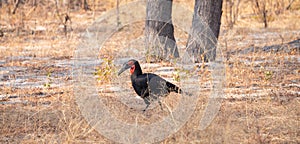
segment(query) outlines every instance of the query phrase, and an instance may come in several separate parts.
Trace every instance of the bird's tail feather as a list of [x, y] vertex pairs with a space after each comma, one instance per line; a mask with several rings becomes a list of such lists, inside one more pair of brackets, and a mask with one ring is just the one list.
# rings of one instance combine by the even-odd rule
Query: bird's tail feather
[[182, 89], [175, 85], [169, 82], [166, 83], [166, 84], [168, 88], [170, 91], [171, 92], [175, 92], [180, 94], [184, 94], [190, 96], [192, 96], [192, 94], [187, 92], [184, 92]]
[[182, 90], [177, 86], [169, 82], [166, 83], [167, 86], [170, 91], [171, 92], [181, 93], [180, 94], [182, 93]]

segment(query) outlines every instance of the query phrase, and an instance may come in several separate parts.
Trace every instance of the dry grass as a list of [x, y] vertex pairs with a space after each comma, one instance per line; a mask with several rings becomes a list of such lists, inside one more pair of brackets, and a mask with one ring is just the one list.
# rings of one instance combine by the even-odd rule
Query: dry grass
[[[0, 38], [0, 76], [12, 70], [1, 70], [10, 67], [25, 67], [25, 71], [18, 71], [1, 79], [12, 82], [8, 85], [0, 85], [0, 95], [7, 96], [0, 99], [0, 143], [114, 143], [101, 135], [85, 121], [75, 101], [73, 87], [72, 68], [68, 66], [62, 67], [55, 65], [60, 60], [70, 61], [74, 56], [74, 51], [79, 43], [80, 35], [97, 17], [116, 6], [116, 2], [112, 0], [90, 2], [92, 11], [74, 10], [66, 10], [64, 6], [60, 8], [60, 15], [53, 9], [54, 3], [46, 3], [33, 9], [28, 5], [20, 6], [15, 15], [11, 14], [12, 5], [6, 6], [0, 9], [0, 30], [4, 32], [4, 36]], [[204, 91], [197, 100], [197, 107], [189, 121], [177, 132], [159, 143], [295, 143], [299, 143], [299, 120], [300, 111], [299, 106], [300, 76], [299, 51], [293, 52], [260, 52], [245, 54], [234, 53], [226, 54], [232, 51], [242, 50], [251, 46], [259, 47], [285, 43], [299, 38], [300, 28], [298, 23], [300, 2], [296, 1], [292, 6], [291, 10], [285, 10], [277, 15], [273, 15], [268, 29], [263, 29], [263, 23], [257, 19], [249, 0], [242, 0], [235, 26], [230, 30], [223, 16], [220, 41], [224, 47], [226, 70], [226, 97], [217, 116], [208, 128], [203, 131], [198, 130], [199, 123], [208, 100], [209, 90]], [[143, 34], [144, 22], [137, 22], [132, 25], [124, 27], [105, 43], [99, 55], [100, 59], [108, 58], [112, 59], [124, 56], [118, 52], [125, 48], [133, 46], [140, 41], [133, 41]], [[116, 117], [128, 123], [134, 123], [137, 116], [140, 123], [145, 124], [151, 123], [168, 115], [168, 111], [162, 111], [157, 107], [144, 114], [121, 103], [113, 93], [108, 94], [100, 93], [98, 94], [105, 99], [105, 103]], [[36, 76], [42, 75], [49, 80], [49, 84], [32, 87], [20, 88], [15, 86], [19, 78], [22, 78], [23, 74], [32, 74], [26, 82], [37, 82]], [[185, 45], [187, 34], [177, 29], [175, 32], [178, 45]], [[67, 23], [67, 35], [64, 33], [61, 20], [66, 12], [71, 17], [72, 23]], [[199, 83], [202, 84], [210, 80], [209, 75], [203, 68], [199, 74]], [[163, 100], [172, 109], [177, 106], [178, 97], [173, 99], [169, 97]], [[175, 0], [179, 3], [193, 9], [193, 2], [187, 2], [183, 0]], [[58, 79], [63, 85], [54, 85], [54, 79]], [[24, 60], [17, 57], [31, 57], [31, 59]], [[145, 67], [147, 72], [156, 70]], [[120, 3], [125, 4], [132, 0], [125, 0]], [[109, 81], [113, 77], [103, 77]], [[60, 72], [67, 74], [61, 75], [55, 75]], [[165, 62], [159, 65], [168, 66]], [[99, 82], [99, 88], [104, 83]], [[107, 68], [103, 64], [100, 68]], [[99, 76], [104, 72], [100, 71]], [[17, 102], [12, 104], [8, 102]], [[114, 71], [108, 73], [113, 74]]]

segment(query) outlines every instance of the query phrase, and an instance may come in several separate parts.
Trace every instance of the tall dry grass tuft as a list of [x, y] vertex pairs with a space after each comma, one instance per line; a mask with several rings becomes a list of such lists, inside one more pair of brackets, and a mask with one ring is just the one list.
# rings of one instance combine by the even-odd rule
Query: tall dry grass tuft
[[[300, 2], [295, 0], [272, 1], [266, 0], [255, 0], [259, 3], [265, 1], [265, 9], [261, 11], [261, 5], [256, 7], [254, 1], [246, 0], [240, 0], [239, 4], [232, 1], [226, 0], [222, 22], [222, 27], [219, 42], [226, 46], [225, 53], [227, 53], [225, 62], [226, 66], [226, 97], [217, 116], [208, 128], [203, 131], [198, 130], [199, 121], [202, 116], [208, 100], [211, 76], [205, 65], [197, 66], [202, 68], [199, 72], [199, 83], [204, 89], [197, 100], [197, 108], [188, 122], [178, 131], [160, 143], [184, 143], [188, 142], [201, 143], [299, 143], [299, 68], [299, 52], [295, 50], [290, 52], [279, 51], [239, 53], [250, 47], [254, 47], [258, 49], [275, 44], [281, 45], [299, 38], [299, 8]], [[70, 64], [81, 35], [90, 24], [104, 12], [113, 9], [116, 5], [116, 0], [103, 0], [87, 1], [92, 11], [85, 11], [75, 6], [69, 6], [59, 2], [55, 9], [55, 1], [42, 1], [36, 4], [29, 3], [33, 1], [22, 1], [13, 15], [14, 3], [2, 4], [0, 10], [0, 114], [0, 143], [107, 143], [111, 141], [100, 134], [82, 117], [74, 98], [72, 77], [69, 73], [62, 76], [55, 76], [55, 72], [67, 73], [72, 67], [57, 64], [62, 61]], [[99, 53], [99, 59], [113, 55], [117, 58], [120, 54], [121, 48], [135, 46], [127, 43], [133, 41], [143, 34], [144, 22], [139, 22], [122, 29], [107, 41], [103, 48], [104, 52]], [[135, 122], [135, 110], [130, 110], [115, 97], [98, 94], [107, 99], [107, 104], [116, 117], [127, 122]], [[113, 66], [109, 58], [106, 64], [99, 66], [99, 74], [103, 80], [99, 82], [99, 87], [105, 79], [109, 80], [115, 71], [110, 71]], [[29, 78], [24, 81], [28, 83], [37, 83], [40, 75], [50, 82], [36, 87], [21, 88], [16, 86], [21, 78], [25, 78], [25, 74], [30, 74]], [[162, 115], [153, 118], [143, 114], [138, 114], [140, 123], [147, 124], [169, 114], [169, 112], [161, 112], [159, 107], [152, 112]], [[175, 35], [178, 45], [185, 45], [188, 34], [179, 30], [175, 27]], [[167, 97], [165, 102], [170, 109], [176, 106], [177, 98]], [[188, 7], [193, 11], [193, 1], [174, 0]], [[264, 11], [266, 11], [266, 17], [268, 28], [261, 31]], [[68, 21], [66, 30], [63, 22], [65, 12], [71, 18], [72, 24]], [[61, 85], [55, 86], [52, 80], [56, 78], [60, 78]], [[121, 0], [120, 5], [131, 2], [131, 0]], [[25, 68], [25, 70], [14, 71], [14, 68]], [[184, 52], [184, 47], [180, 47], [179, 51]], [[161, 66], [167, 66], [162, 63], [157, 63]], [[226, 25], [233, 26], [230, 30]], [[127, 51], [126, 55], [133, 51]]]

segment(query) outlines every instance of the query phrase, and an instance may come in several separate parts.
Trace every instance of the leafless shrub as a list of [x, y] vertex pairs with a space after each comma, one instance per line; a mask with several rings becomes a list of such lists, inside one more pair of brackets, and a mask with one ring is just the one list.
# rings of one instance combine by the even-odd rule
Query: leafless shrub
[[[258, 19], [264, 23], [264, 27], [267, 28], [268, 26], [268, 22], [274, 20], [274, 16], [280, 15], [280, 14], [284, 13], [284, 11], [291, 7], [291, 3], [292, 4], [294, 0], [289, 0], [289, 2], [288, 2], [284, 0], [254, 0], [252, 1], [253, 9], [254, 13], [258, 16]], [[288, 6], [285, 5], [288, 3]]]
[[261, 19], [263, 21], [265, 29], [266, 28], [268, 27], [267, 15], [268, 11], [266, 7], [266, 2], [267, 4], [266, 0], [254, 0], [253, 3], [253, 8], [254, 12], [258, 15], [259, 19]]
[[235, 24], [238, 17], [239, 9], [239, 7], [241, 0], [225, 0], [225, 5], [224, 3], [225, 9], [225, 15], [226, 21], [229, 27], [232, 28], [233, 28], [234, 24]]
[[290, 10], [291, 8], [292, 3], [293, 4], [295, 0], [289, 0], [289, 3], [287, 7], [286, 6], [286, 10]]

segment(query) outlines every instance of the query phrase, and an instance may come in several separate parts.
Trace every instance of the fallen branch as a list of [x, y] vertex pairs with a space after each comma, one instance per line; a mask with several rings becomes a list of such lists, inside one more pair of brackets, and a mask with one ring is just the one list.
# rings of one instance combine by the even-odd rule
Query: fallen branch
[[20, 1], [21, 0], [16, 0], [16, 2], [14, 8], [12, 12], [12, 14], [16, 14], [15, 13], [19, 5]]

